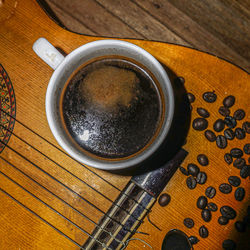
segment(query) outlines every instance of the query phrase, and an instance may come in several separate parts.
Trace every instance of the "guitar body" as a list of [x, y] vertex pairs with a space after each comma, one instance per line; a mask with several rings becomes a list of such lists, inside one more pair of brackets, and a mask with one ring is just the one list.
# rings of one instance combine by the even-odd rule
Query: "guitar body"
[[[75, 34], [60, 27], [45, 14], [36, 1], [28, 0], [22, 1], [6, 0], [0, 8], [0, 68], [1, 90], [5, 98], [1, 97], [1, 122], [0, 185], [0, 249], [78, 249], [88, 238], [87, 231], [90, 235], [96, 225], [83, 216], [78, 211], [97, 223], [108, 209], [129, 181], [131, 176], [120, 175], [90, 168], [86, 168], [65, 154], [55, 140], [48, 126], [45, 111], [45, 97], [47, 85], [53, 72], [32, 50], [33, 43], [40, 37], [44, 37], [54, 45], [67, 53], [86, 43], [103, 38]], [[197, 154], [207, 154], [209, 161], [209, 166], [200, 166], [201, 171], [205, 171], [207, 175], [207, 182], [190, 191], [186, 184], [186, 177], [178, 170], [163, 191], [171, 196], [171, 202], [163, 208], [156, 201], [149, 215], [151, 223], [146, 218], [137, 231], [146, 233], [134, 233], [126, 249], [150, 249], [149, 245], [156, 249], [161, 249], [162, 242], [167, 232], [172, 229], [180, 229], [189, 236], [196, 236], [201, 240], [193, 249], [221, 249], [222, 243], [225, 239], [234, 239], [243, 250], [247, 245], [247, 233], [240, 233], [235, 230], [234, 223], [245, 216], [249, 202], [249, 177], [241, 179], [241, 185], [246, 191], [244, 201], [236, 201], [234, 197], [235, 186], [230, 194], [224, 194], [219, 191], [219, 184], [228, 182], [228, 176], [239, 176], [240, 170], [224, 162], [224, 154], [236, 147], [243, 149], [244, 144], [249, 143], [249, 134], [242, 140], [235, 139], [229, 142], [225, 149], [218, 148], [215, 142], [209, 142], [204, 135], [204, 131], [196, 131], [190, 126], [186, 143], [183, 147], [189, 154], [181, 165], [186, 168], [188, 163], [197, 163]], [[184, 77], [186, 92], [192, 92], [196, 98], [192, 106], [191, 121], [199, 116], [195, 110], [199, 107], [206, 108], [210, 113], [208, 129], [213, 129], [213, 123], [219, 118], [223, 118], [217, 111], [226, 95], [234, 95], [236, 100], [230, 114], [240, 108], [245, 110], [246, 116], [242, 121], [238, 121], [237, 127], [241, 127], [244, 121], [249, 121], [250, 109], [249, 96], [250, 82], [249, 74], [237, 67], [212, 55], [184, 47], [166, 43], [124, 39], [145, 49], [178, 76]], [[201, 210], [196, 207], [196, 202], [199, 196], [204, 195], [207, 186], [214, 186], [218, 192], [211, 201], [217, 204], [218, 211], [212, 213], [211, 222], [204, 222], [201, 216]], [[218, 224], [219, 208], [227, 204], [237, 210], [237, 217], [224, 226]], [[202, 93], [214, 90], [218, 99], [213, 103], [208, 103], [203, 100]], [[188, 217], [192, 218], [196, 224], [190, 230], [183, 225], [183, 220]], [[209, 229], [209, 236], [203, 239], [199, 235], [199, 229], [203, 224]], [[249, 163], [249, 155], [244, 154], [243, 158]]]

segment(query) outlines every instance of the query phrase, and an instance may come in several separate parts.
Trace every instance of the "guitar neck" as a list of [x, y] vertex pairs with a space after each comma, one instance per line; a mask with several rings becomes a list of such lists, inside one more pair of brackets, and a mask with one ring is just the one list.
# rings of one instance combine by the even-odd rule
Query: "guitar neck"
[[156, 199], [169, 181], [178, 167], [188, 154], [185, 150], [181, 149], [175, 156], [174, 158], [162, 167], [144, 174], [134, 176], [120, 194], [116, 200], [94, 230], [92, 234], [83, 246], [82, 249], [94, 250], [103, 249], [119, 249], [127, 247], [126, 241], [132, 236], [150, 211]]

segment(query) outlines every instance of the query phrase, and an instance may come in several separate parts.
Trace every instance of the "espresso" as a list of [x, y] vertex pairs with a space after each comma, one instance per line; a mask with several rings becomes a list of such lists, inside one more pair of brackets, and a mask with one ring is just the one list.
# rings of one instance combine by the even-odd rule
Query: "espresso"
[[61, 101], [61, 112], [65, 127], [74, 141], [84, 150], [99, 157], [108, 158], [120, 158], [129, 156], [137, 153], [149, 144], [152, 139], [158, 132], [162, 118], [162, 104], [160, 94], [157, 87], [157, 84], [149, 73], [145, 69], [126, 58], [114, 58], [101, 58], [83, 65], [71, 78], [64, 89]]

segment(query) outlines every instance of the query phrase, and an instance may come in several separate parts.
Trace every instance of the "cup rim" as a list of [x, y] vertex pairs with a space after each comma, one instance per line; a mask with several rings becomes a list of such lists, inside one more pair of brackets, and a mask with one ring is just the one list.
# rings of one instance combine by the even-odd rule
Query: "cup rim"
[[[46, 114], [49, 126], [55, 138], [61, 147], [71, 156], [78, 161], [89, 166], [105, 170], [119, 170], [136, 166], [143, 162], [155, 153], [163, 143], [170, 129], [172, 123], [174, 112], [174, 95], [170, 80], [164, 68], [154, 56], [142, 48], [129, 42], [118, 40], [108, 39], [106, 40], [99, 40], [87, 43], [79, 47], [68, 54], [52, 75], [49, 82], [46, 94]], [[158, 134], [151, 144], [140, 153], [133, 157], [123, 160], [111, 161], [108, 159], [106, 161], [95, 158], [92, 158], [66, 143], [57, 127], [55, 119], [53, 119], [53, 102], [51, 98], [54, 92], [54, 84], [57, 80], [60, 74], [65, 70], [70, 70], [68, 66], [76, 56], [94, 48], [102, 48], [106, 46], [112, 46], [116, 47], [118, 46], [134, 50], [142, 55], [149, 60], [154, 67], [159, 73], [165, 83], [159, 81], [160, 87], [164, 84], [166, 91], [162, 91], [165, 99], [167, 98], [169, 104], [166, 111], [165, 111], [163, 124]], [[138, 60], [139, 63], [142, 63]]]

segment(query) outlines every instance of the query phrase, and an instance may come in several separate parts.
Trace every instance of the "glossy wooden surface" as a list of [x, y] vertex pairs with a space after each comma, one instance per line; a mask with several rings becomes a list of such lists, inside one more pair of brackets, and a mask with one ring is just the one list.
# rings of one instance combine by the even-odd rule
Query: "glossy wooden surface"
[[[65, 203], [66, 202], [93, 220], [97, 222], [112, 203], [90, 187], [92, 187], [114, 201], [120, 191], [126, 184], [130, 177], [118, 175], [89, 168], [92, 172], [87, 169], [64, 154], [51, 134], [46, 119], [44, 102], [47, 84], [53, 72], [49, 67], [36, 56], [32, 49], [32, 44], [40, 37], [45, 37], [55, 46], [60, 48], [67, 53], [88, 42], [101, 39], [97, 37], [90, 37], [72, 33], [61, 28], [51, 21], [41, 9], [36, 2], [31, 0], [19, 1], [4, 1], [4, 8], [0, 6], [0, 17], [6, 16], [0, 20], [0, 62], [7, 72], [12, 82], [16, 96], [17, 108], [17, 121], [8, 145], [0, 155], [0, 186], [2, 190], [0, 194], [0, 249], [78, 249], [79, 247], [52, 227], [55, 227], [80, 245], [87, 239], [87, 235], [73, 224], [75, 224], [90, 233], [95, 225]], [[234, 222], [243, 218], [247, 206], [249, 194], [249, 179], [242, 179], [242, 185], [246, 190], [246, 195], [243, 202], [234, 201], [234, 187], [232, 193], [227, 195], [223, 194], [218, 191], [219, 184], [225, 182], [230, 175], [239, 175], [239, 170], [226, 164], [223, 158], [224, 154], [234, 147], [242, 148], [249, 140], [249, 134], [242, 140], [234, 140], [229, 142], [226, 149], [218, 149], [214, 143], [209, 143], [204, 137], [203, 132], [198, 132], [190, 128], [185, 149], [190, 153], [183, 164], [185, 168], [189, 162], [197, 163], [196, 156], [201, 153], [207, 153], [210, 162], [208, 167], [199, 167], [209, 175], [206, 184], [197, 186], [195, 190], [189, 190], [186, 186], [186, 177], [178, 171], [163, 192], [171, 194], [171, 203], [165, 207], [160, 207], [156, 202], [150, 215], [150, 220], [156, 224], [162, 231], [158, 230], [146, 220], [138, 230], [150, 235], [135, 234], [133, 238], [139, 238], [151, 245], [155, 249], [160, 249], [163, 238], [170, 229], [177, 228], [189, 235], [196, 235], [200, 240], [194, 249], [221, 249], [222, 241], [227, 238], [236, 239], [246, 238], [248, 233], [240, 234], [235, 231]], [[208, 120], [210, 130], [214, 121], [219, 118], [218, 109], [226, 95], [233, 94], [236, 98], [236, 102], [230, 112], [242, 107], [246, 112], [246, 119], [238, 122], [238, 126], [242, 125], [243, 121], [249, 120], [249, 75], [235, 66], [210, 55], [180, 46], [157, 42], [126, 39], [144, 48], [169, 68], [178, 76], [184, 77], [186, 90], [195, 94], [196, 99], [193, 104], [192, 119], [198, 116], [196, 112], [197, 107], [207, 108], [211, 114]], [[196, 207], [196, 201], [199, 196], [204, 194], [206, 187], [211, 185], [217, 188], [217, 194], [213, 200], [219, 208], [223, 205], [231, 205], [238, 213], [237, 218], [225, 226], [220, 226], [217, 221], [220, 211], [214, 213], [211, 221], [207, 223], [201, 219], [200, 212]], [[202, 94], [207, 91], [215, 91], [218, 100], [213, 104], [205, 103], [202, 98]], [[137, 240], [131, 240], [127, 249], [150, 249], [146, 244]], [[201, 225], [206, 225], [209, 231], [209, 238], [201, 239], [198, 234], [198, 230]], [[193, 229], [187, 229], [183, 224], [184, 217], [192, 217], [196, 223]], [[99, 211], [83, 199], [86, 199], [102, 211]], [[117, 189], [105, 182], [106, 180], [115, 185]], [[245, 240], [240, 240], [240, 245], [247, 244]], [[99, 174], [104, 179], [100, 178], [93, 173]], [[9, 197], [6, 192], [14, 198]], [[73, 223], [64, 218], [70, 219]], [[21, 203], [28, 208], [23, 207]]]

